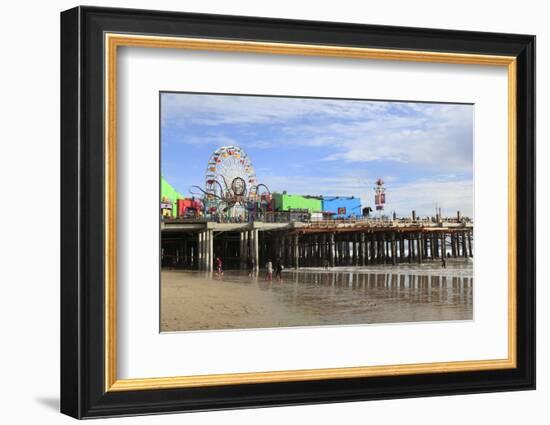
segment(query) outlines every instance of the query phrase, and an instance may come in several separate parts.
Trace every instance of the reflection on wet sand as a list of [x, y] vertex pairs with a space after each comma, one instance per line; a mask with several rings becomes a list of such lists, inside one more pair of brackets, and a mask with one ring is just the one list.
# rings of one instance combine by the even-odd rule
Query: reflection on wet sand
[[233, 271], [227, 272], [222, 276], [176, 271], [162, 271], [161, 331], [174, 331], [217, 329], [232, 329], [301, 326], [388, 323], [454, 320], [472, 320], [473, 277], [471, 261], [449, 262], [445, 270], [436, 262], [419, 265], [382, 266], [378, 267], [284, 270], [282, 280], [266, 281], [262, 272], [257, 276], [249, 276], [246, 272]]

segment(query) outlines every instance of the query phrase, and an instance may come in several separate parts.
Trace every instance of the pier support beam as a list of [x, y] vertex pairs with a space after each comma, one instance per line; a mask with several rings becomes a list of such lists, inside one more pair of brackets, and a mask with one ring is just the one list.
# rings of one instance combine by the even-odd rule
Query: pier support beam
[[257, 229], [253, 229], [255, 230], [252, 230], [253, 239], [253, 243], [252, 248], [253, 246], [253, 254], [252, 254], [255, 261], [256, 266], [257, 270], [260, 267], [259, 262], [260, 258], [259, 253], [259, 233]]
[[370, 250], [369, 248], [370, 254], [370, 261], [371, 263], [375, 263], [377, 254], [376, 253], [376, 249], [375, 234], [371, 233], [369, 233], [369, 238]]
[[355, 233], [351, 235], [352, 256], [351, 264], [355, 266], [359, 266], [359, 234]]
[[294, 260], [293, 265], [297, 270], [299, 267], [300, 247], [299, 244], [299, 237], [300, 236], [296, 235], [294, 237], [294, 250], [293, 248], [294, 254]]
[[292, 264], [292, 237], [290, 236], [286, 236], [282, 239], [284, 240], [285, 248], [285, 256], [284, 263], [285, 261], [285, 266], [290, 267]]
[[395, 232], [392, 232], [391, 235], [391, 246], [392, 258], [392, 262], [395, 266], [397, 263], [397, 254], [396, 237]]
[[452, 258], [456, 258], [456, 235], [455, 233], [451, 233], [451, 255], [454, 257]]
[[366, 262], [365, 260], [366, 258], [366, 250], [365, 235], [362, 231], [359, 236], [360, 240], [360, 264], [361, 266], [365, 266]]
[[242, 270], [246, 269], [246, 265], [247, 263], [245, 253], [245, 246], [246, 242], [245, 237], [246, 232], [240, 232], [239, 235], [240, 238], [239, 243], [240, 241], [239, 248], [240, 268]]
[[207, 235], [207, 260], [206, 269], [208, 272], [212, 272], [213, 270], [214, 255], [213, 251], [214, 239], [214, 231], [212, 230], [208, 230], [206, 231]]
[[329, 258], [330, 266], [334, 268], [335, 262], [335, 235], [334, 233], [330, 233], [329, 238]]
[[321, 240], [322, 242], [322, 238], [321, 235], [315, 235], [314, 238], [314, 250], [313, 257], [314, 265], [318, 267], [323, 265], [322, 245]]
[[202, 271], [204, 268], [203, 255], [204, 257], [204, 231], [203, 233], [202, 231], [198, 233], [198, 247], [197, 251], [198, 255], [198, 269]]
[[320, 239], [318, 247], [318, 259], [317, 261], [321, 267], [324, 267], [326, 263], [327, 257], [328, 257], [326, 247], [326, 233], [322, 233], [324, 234], [321, 234], [319, 239]]
[[433, 258], [435, 259], [439, 258], [439, 242], [438, 238], [436, 234], [435, 233], [432, 237], [432, 244]]
[[423, 262], [424, 246], [424, 242], [423, 233], [419, 233], [417, 236], [418, 252], [418, 262], [421, 263]]
[[405, 257], [404, 240], [404, 235], [403, 233], [399, 233], [399, 261], [402, 262], [403, 262]]
[[255, 271], [259, 268], [259, 252], [258, 229], [253, 229], [248, 231], [248, 253], [247, 257], [248, 257], [253, 261], [254, 265]]
[[389, 241], [386, 233], [383, 233], [382, 236], [382, 246], [383, 258], [383, 262], [384, 264], [388, 262], [390, 259], [390, 250], [388, 246]]
[[249, 238], [249, 232], [244, 230], [243, 235], [244, 238], [243, 255], [245, 263], [245, 267], [248, 268], [248, 264], [250, 260]]

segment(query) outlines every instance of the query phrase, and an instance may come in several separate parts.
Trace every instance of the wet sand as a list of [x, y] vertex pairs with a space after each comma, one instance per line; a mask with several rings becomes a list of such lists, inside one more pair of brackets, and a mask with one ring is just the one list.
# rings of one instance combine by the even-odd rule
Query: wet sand
[[270, 284], [235, 272], [226, 272], [223, 277], [219, 278], [211, 274], [192, 272], [170, 271], [162, 271], [161, 311], [161, 331], [205, 330], [210, 329], [236, 329], [276, 327], [286, 327], [311, 322], [311, 318], [299, 309], [280, 301], [270, 293], [269, 288]]
[[451, 260], [443, 270], [439, 262], [412, 265], [357, 267], [347, 268], [284, 270], [282, 281], [266, 282], [262, 271], [254, 278], [241, 271], [227, 271], [220, 277], [213, 274], [185, 271], [163, 270], [161, 276], [161, 328], [162, 332], [219, 329], [235, 329], [306, 326], [413, 322], [455, 320], [471, 320], [473, 316], [473, 269], [471, 261]]

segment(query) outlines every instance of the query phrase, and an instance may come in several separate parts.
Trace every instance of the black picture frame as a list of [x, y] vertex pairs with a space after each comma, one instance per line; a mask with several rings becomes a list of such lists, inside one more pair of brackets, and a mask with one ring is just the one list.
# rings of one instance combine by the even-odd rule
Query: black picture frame
[[[81, 418], [321, 403], [535, 389], [535, 37], [531, 35], [474, 32], [246, 17], [90, 7], [77, 7], [61, 13], [61, 337], [61, 412], [76, 418]], [[517, 59], [517, 367], [513, 369], [287, 382], [131, 391], [105, 392], [104, 296], [105, 240], [104, 199], [105, 173], [103, 137], [104, 133], [104, 32], [130, 33], [321, 45], [513, 56]]]

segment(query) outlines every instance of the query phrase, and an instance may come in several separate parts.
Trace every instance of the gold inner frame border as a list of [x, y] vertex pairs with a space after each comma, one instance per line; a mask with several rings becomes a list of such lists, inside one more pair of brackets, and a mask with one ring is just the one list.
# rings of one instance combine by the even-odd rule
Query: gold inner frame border
[[[105, 391], [126, 391], [264, 383], [404, 375], [427, 373], [442, 373], [507, 369], [515, 368], [517, 364], [516, 342], [517, 332], [516, 310], [517, 306], [516, 291], [517, 280], [516, 269], [517, 248], [516, 219], [516, 146], [517, 140], [516, 117], [516, 57], [505, 56], [367, 48], [247, 41], [106, 33], [104, 37], [105, 55], [105, 117], [104, 141], [105, 151], [105, 271], [104, 277], [105, 301], [105, 364], [104, 375]], [[415, 62], [507, 66], [508, 80], [508, 357], [504, 359], [443, 362], [352, 367], [199, 375], [185, 376], [117, 379], [116, 267], [117, 263], [116, 220], [116, 182], [117, 72], [117, 52], [119, 46], [134, 47], [163, 48], [269, 54], [313, 56]]]

